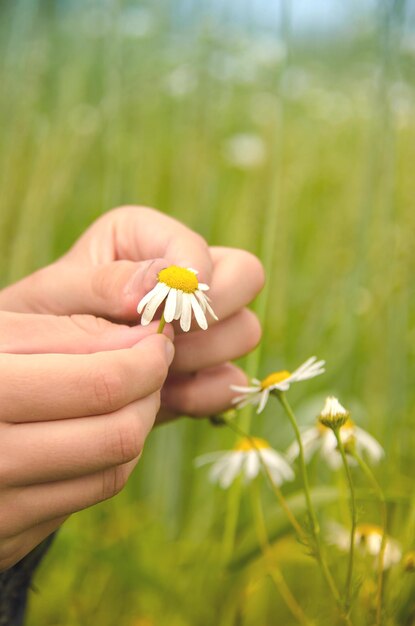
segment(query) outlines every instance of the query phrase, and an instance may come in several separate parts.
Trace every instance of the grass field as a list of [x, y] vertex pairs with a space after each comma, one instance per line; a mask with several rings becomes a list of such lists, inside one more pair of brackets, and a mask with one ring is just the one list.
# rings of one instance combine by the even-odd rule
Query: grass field
[[[214, 4], [159, 0], [153, 3], [4, 1], [0, 5], [0, 277], [4, 285], [57, 258], [98, 215], [119, 204], [136, 203], [155, 207], [189, 224], [211, 243], [245, 248], [257, 254], [266, 265], [267, 287], [254, 306], [262, 321], [264, 334], [260, 349], [244, 362], [249, 374], [263, 376], [276, 369], [293, 369], [314, 353], [327, 361], [327, 374], [293, 389], [289, 396], [303, 426], [312, 423], [325, 395], [335, 393], [352, 412], [353, 419], [383, 444], [387, 459], [374, 469], [388, 501], [391, 535], [400, 542], [404, 554], [415, 547], [414, 453], [415, 441], [415, 330], [413, 276], [414, 272], [415, 55], [414, 36], [406, 20], [411, 2], [379, 2], [368, 19], [352, 22], [339, 37], [293, 38], [289, 2], [282, 3], [280, 29], [256, 29], [250, 19], [235, 22], [225, 2]], [[275, 590], [261, 558], [242, 559], [254, 535], [249, 494], [237, 484], [228, 493], [209, 483], [206, 469], [195, 469], [192, 462], [197, 455], [234, 445], [235, 435], [225, 428], [213, 428], [209, 423], [184, 419], [152, 433], [140, 465], [124, 491], [113, 500], [76, 515], [65, 524], [38, 575], [30, 606], [28, 626], [275, 626], [297, 624]], [[338, 623], [315, 564], [295, 540], [265, 483], [261, 490], [268, 526], [277, 527], [274, 557], [307, 615], [319, 626]], [[399, 563], [385, 575], [385, 625], [415, 625], [415, 579]], [[310, 466], [313, 485], [337, 490], [319, 509], [319, 518], [349, 523], [344, 477], [317, 460]], [[293, 439], [290, 427], [279, 407], [270, 403], [260, 418], [251, 416], [251, 430], [283, 451]], [[379, 523], [379, 507], [357, 471], [359, 520]], [[371, 603], [370, 576], [362, 569], [355, 582], [361, 586], [352, 623], [372, 626], [363, 609]], [[339, 584], [343, 581], [347, 558], [331, 547], [328, 558]], [[233, 559], [244, 561], [230, 569], [224, 554], [234, 545]], [[283, 489], [287, 497], [300, 491], [299, 478]], [[235, 529], [231, 517], [239, 511]]]

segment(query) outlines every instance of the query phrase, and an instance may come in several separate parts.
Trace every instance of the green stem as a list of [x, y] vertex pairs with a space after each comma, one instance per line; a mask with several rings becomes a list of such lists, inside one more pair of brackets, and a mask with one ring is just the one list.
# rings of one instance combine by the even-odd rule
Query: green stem
[[350, 496], [351, 519], [350, 543], [347, 575], [345, 589], [345, 605], [346, 611], [349, 611], [351, 603], [351, 597], [352, 579], [354, 560], [354, 552], [355, 536], [357, 521], [357, 514], [354, 485], [343, 442], [340, 435], [340, 428], [332, 428], [337, 441], [337, 446], [341, 456], [349, 486]]
[[365, 461], [353, 450], [351, 453], [353, 457], [357, 462], [371, 484], [379, 499], [381, 504], [382, 530], [382, 536], [379, 554], [378, 571], [378, 583], [376, 609], [376, 626], [381, 626], [382, 620], [383, 583], [384, 573], [384, 558], [387, 541], [387, 532], [388, 518], [386, 501], [382, 490], [371, 469]]
[[241, 490], [241, 485], [239, 481], [236, 481], [231, 487], [228, 500], [227, 513], [225, 519], [224, 530], [222, 542], [222, 547], [223, 563], [226, 564], [230, 559], [232, 555], [234, 547], [239, 511], [239, 506]]
[[166, 321], [164, 316], [164, 312], [161, 317], [157, 332], [157, 334], [162, 334], [166, 323]]
[[275, 389], [272, 393], [280, 402], [290, 421], [299, 447], [299, 464], [310, 523], [311, 530], [314, 541], [314, 549], [316, 558], [319, 564], [324, 578], [335, 600], [337, 605], [342, 612], [342, 616], [346, 623], [350, 623], [348, 616], [343, 614], [343, 609], [339, 593], [335, 582], [330, 572], [326, 563], [321, 545], [320, 536], [320, 527], [312, 503], [310, 495], [310, 490], [301, 436], [295, 416], [284, 394]]
[[290, 509], [289, 506], [280, 489], [273, 479], [268, 467], [263, 458], [260, 449], [257, 445], [254, 438], [243, 430], [240, 426], [233, 422], [224, 419], [226, 425], [236, 433], [249, 441], [253, 449], [257, 452], [259, 460], [272, 489], [293, 528], [295, 531], [300, 542], [304, 544], [308, 543], [306, 535]]
[[251, 484], [251, 498], [256, 530], [260, 547], [271, 579], [278, 592], [295, 619], [301, 624], [305, 626], [311, 626], [311, 622], [307, 618], [287, 584], [280, 570], [273, 561], [270, 546], [261, 500], [257, 482], [254, 480]]

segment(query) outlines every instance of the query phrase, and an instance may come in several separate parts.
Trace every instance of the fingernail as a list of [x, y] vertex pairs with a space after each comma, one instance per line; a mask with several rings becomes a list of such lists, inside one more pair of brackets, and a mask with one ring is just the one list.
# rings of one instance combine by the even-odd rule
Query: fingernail
[[165, 343], [166, 356], [169, 366], [173, 360], [175, 352], [174, 346], [171, 340], [167, 339]]
[[162, 259], [153, 259], [146, 261], [140, 262], [139, 267], [127, 283], [125, 287], [125, 293], [128, 295], [135, 295], [141, 291], [147, 292], [154, 287], [157, 281], [157, 274], [161, 270], [165, 263]]
[[125, 290], [124, 291], [126, 295], [136, 295], [139, 290], [143, 282], [143, 268], [139, 266], [139, 269], [134, 273], [125, 286]]

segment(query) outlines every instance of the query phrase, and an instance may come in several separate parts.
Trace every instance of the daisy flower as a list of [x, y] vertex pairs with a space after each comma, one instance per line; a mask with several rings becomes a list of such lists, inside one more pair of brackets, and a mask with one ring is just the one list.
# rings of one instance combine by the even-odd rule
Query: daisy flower
[[271, 448], [267, 441], [259, 438], [244, 437], [240, 440], [232, 450], [216, 452], [204, 455], [195, 460], [195, 464], [199, 467], [206, 464], [213, 463], [209, 475], [210, 480], [226, 490], [238, 476], [242, 475], [246, 482], [251, 482], [263, 469], [265, 464], [273, 481], [279, 486], [284, 482], [294, 479], [294, 472], [283, 456]]
[[292, 373], [285, 370], [272, 373], [262, 380], [254, 378], [251, 380], [252, 386], [243, 386], [231, 385], [231, 389], [241, 394], [233, 399], [233, 404], [236, 404], [239, 409], [249, 404], [258, 405], [257, 414], [261, 413], [265, 407], [270, 394], [274, 390], [287, 391], [292, 383], [312, 378], [321, 374], [325, 371], [324, 369], [325, 361], [321, 360], [317, 362], [317, 357], [311, 357]]
[[[383, 529], [379, 526], [367, 523], [363, 523], [356, 526], [355, 539], [355, 545], [362, 556], [370, 556], [375, 558], [375, 568], [377, 563], [381, 548], [383, 533]], [[350, 531], [336, 523], [331, 523], [328, 529], [328, 541], [336, 546], [343, 551], [348, 552], [350, 545]], [[402, 557], [401, 545], [394, 539], [387, 535], [383, 558], [383, 570], [389, 569], [389, 568], [400, 561]]]
[[176, 266], [171, 266], [162, 270], [158, 274], [158, 281], [155, 287], [142, 298], [137, 307], [137, 313], [142, 314], [141, 325], [148, 325], [154, 317], [157, 310], [165, 299], [165, 305], [163, 314], [166, 322], [170, 322], [174, 320], [180, 320], [180, 328], [186, 332], [190, 330], [192, 311], [199, 326], [205, 330], [208, 326], [206, 315], [207, 311], [214, 319], [218, 319], [210, 305], [210, 301], [205, 292], [209, 290], [209, 286], [198, 281], [197, 276], [198, 272], [191, 268], [184, 268]]
[[[384, 455], [383, 448], [370, 434], [355, 425], [349, 417], [349, 413], [339, 402], [336, 397], [328, 397], [315, 426], [304, 431], [301, 436], [303, 445], [305, 460], [309, 461], [317, 450], [333, 470], [339, 469], [342, 465], [342, 459], [337, 447], [336, 437], [332, 429], [334, 421], [342, 425], [338, 426], [341, 440], [347, 449], [347, 444], [354, 443], [358, 455], [366, 454], [372, 463], [378, 462]], [[298, 442], [294, 442], [287, 451], [287, 458], [292, 462], [299, 454]], [[348, 455], [348, 460], [351, 465], [355, 465], [357, 461]]]

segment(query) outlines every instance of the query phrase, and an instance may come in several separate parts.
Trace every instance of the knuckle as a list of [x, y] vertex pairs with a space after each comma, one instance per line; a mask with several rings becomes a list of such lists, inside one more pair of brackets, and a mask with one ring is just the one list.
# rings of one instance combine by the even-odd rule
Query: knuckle
[[126, 484], [129, 476], [126, 466], [120, 465], [107, 470], [102, 473], [102, 478], [100, 500], [106, 500], [118, 495]]
[[91, 396], [90, 407], [93, 412], [102, 413], [114, 411], [123, 404], [125, 393], [125, 385], [122, 374], [114, 367], [110, 370], [103, 366], [99, 366], [91, 376]]
[[117, 427], [113, 436], [111, 446], [111, 450], [110, 454], [116, 464], [120, 464], [127, 463], [140, 455], [144, 445], [144, 435], [139, 421], [135, 416], [134, 420], [130, 419]]
[[103, 334], [111, 328], [112, 324], [106, 320], [102, 318], [98, 318], [92, 315], [73, 314], [68, 317], [72, 325], [82, 332], [87, 334], [98, 335]]

